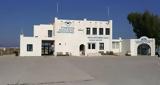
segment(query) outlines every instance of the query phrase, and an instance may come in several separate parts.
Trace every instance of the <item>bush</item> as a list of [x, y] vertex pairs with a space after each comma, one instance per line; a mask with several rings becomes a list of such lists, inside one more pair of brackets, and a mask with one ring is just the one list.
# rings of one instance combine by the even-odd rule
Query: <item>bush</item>
[[109, 55], [114, 55], [114, 53], [115, 52], [111, 51], [110, 50]]
[[18, 51], [14, 51], [15, 55], [15, 56], [19, 56], [19, 52]]
[[103, 52], [105, 51], [100, 51], [98, 52], [102, 55], [114, 55], [114, 52], [112, 51], [106, 51], [106, 53]]
[[102, 55], [105, 55], [104, 51], [100, 51], [98, 52]]
[[109, 55], [114, 55], [113, 51], [107, 51], [106, 54]]

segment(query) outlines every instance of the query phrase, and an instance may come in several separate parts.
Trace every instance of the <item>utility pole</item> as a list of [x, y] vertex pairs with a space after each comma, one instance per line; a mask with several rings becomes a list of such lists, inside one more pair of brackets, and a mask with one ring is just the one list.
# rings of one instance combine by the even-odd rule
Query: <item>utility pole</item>
[[107, 7], [107, 16], [108, 20], [110, 16], [110, 9], [111, 8]]
[[56, 12], [58, 18], [59, 12], [59, 4], [58, 0], [57, 0], [56, 7]]

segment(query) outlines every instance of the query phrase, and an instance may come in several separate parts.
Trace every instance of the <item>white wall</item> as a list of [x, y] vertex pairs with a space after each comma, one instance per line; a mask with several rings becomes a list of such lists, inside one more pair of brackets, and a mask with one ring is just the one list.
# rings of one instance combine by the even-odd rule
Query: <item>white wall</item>
[[130, 54], [131, 50], [131, 45], [132, 47], [130, 40], [131, 39], [123, 39], [122, 42], [122, 53], [120, 54], [125, 55], [128, 51]]
[[131, 52], [131, 56], [137, 56], [137, 44], [134, 42], [138, 39], [130, 39], [130, 48], [131, 46], [130, 50]]
[[[83, 44], [85, 45], [85, 49], [86, 55], [90, 53], [98, 53], [99, 49], [99, 44], [100, 42], [104, 42], [104, 47], [105, 45], [104, 49], [105, 53], [107, 51], [111, 51], [112, 49], [112, 22], [111, 20], [109, 21], [89, 21], [85, 19], [83, 20], [63, 20], [55, 18], [55, 25], [54, 23], [55, 27], [55, 51], [58, 52], [71, 52], [73, 56], [78, 56], [80, 55], [79, 48], [80, 45]], [[99, 29], [97, 29], [97, 31], [98, 35], [91, 35], [86, 35], [86, 28], [89, 27], [91, 28], [91, 34], [92, 34], [92, 28], [106, 28], [110, 28], [110, 35], [103, 35], [99, 35]], [[58, 33], [60, 28], [62, 27], [74, 27], [74, 32], [72, 33]], [[91, 40], [87, 37], [102, 37], [104, 38], [105, 37], [109, 39], [102, 39], [102, 41], [89, 41]], [[96, 49], [92, 50], [89, 50], [88, 47], [88, 43], [92, 42], [90, 43], [96, 43]], [[68, 24], [67, 26], [65, 22], [70, 22], [69, 26]], [[104, 34], [105, 34], [105, 29], [104, 30]], [[61, 43], [61, 45], [58, 44]], [[109, 22], [109, 24], [107, 23]]]
[[[53, 36], [54, 36], [54, 34], [53, 25], [51, 23], [50, 25], [44, 24], [40, 24], [42, 25], [34, 25], [34, 37], [40, 37], [42, 39], [50, 38], [48, 36], [48, 30], [52, 30], [53, 35], [52, 33]], [[53, 37], [52, 37], [52, 38], [53, 38]]]
[[[139, 38], [141, 39], [131, 39], [131, 55], [133, 56], [137, 56], [137, 50], [139, 45], [144, 44], [148, 44], [150, 46], [151, 50], [151, 56], [155, 56], [155, 40], [152, 38], [148, 38], [144, 36], [144, 37]], [[146, 41], [141, 40], [144, 39], [145, 37]]]
[[[33, 37], [24, 37], [22, 34], [20, 37], [20, 56], [41, 56], [41, 40], [39, 38]], [[27, 44], [33, 44], [33, 51], [27, 51]]]
[[121, 37], [118, 39], [113, 39], [112, 42], [112, 49], [113, 53], [120, 55], [121, 55], [122, 49], [122, 41]]
[[[53, 26], [55, 25], [49, 24], [51, 25], [42, 24], [40, 25], [34, 25], [34, 30], [33, 34], [34, 32], [33, 36], [29, 37], [28, 37], [21, 35], [20, 38], [20, 56], [41, 56], [42, 52], [41, 54], [42, 42], [42, 40], [54, 40], [54, 33]], [[27, 44], [33, 44], [33, 51], [29, 52], [27, 52]], [[48, 30], [52, 30], [52, 37], [48, 37]]]

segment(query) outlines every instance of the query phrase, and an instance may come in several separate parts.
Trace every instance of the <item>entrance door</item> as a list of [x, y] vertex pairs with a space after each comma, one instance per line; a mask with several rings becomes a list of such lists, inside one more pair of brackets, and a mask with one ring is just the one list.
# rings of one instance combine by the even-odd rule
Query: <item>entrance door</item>
[[85, 46], [86, 45], [82, 44], [79, 46], [80, 54], [81, 55], [85, 55]]
[[53, 55], [54, 49], [54, 44], [53, 43], [55, 42], [51, 41], [44, 41], [43, 39], [42, 44], [42, 55]]
[[138, 55], [151, 55], [151, 49], [149, 45], [147, 44], [141, 44], [140, 46], [139, 44], [137, 51]]

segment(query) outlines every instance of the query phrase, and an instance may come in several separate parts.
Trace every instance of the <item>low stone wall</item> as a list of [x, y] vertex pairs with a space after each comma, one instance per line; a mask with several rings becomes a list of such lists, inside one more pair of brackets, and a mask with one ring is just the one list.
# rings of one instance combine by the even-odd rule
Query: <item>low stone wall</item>
[[13, 47], [11, 48], [0, 48], [0, 56], [7, 55], [13, 55], [18, 56], [20, 51], [20, 49], [15, 47], [16, 48]]

